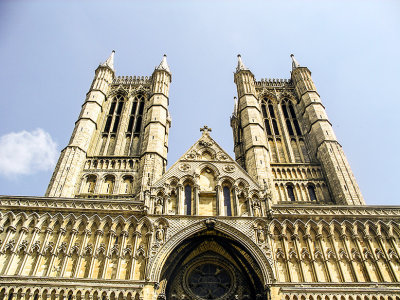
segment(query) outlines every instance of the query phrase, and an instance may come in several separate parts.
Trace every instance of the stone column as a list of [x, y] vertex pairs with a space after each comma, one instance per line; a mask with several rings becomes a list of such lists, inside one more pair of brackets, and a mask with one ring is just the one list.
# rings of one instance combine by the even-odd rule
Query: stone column
[[134, 231], [134, 242], [132, 254], [132, 261], [130, 273], [130, 278], [128, 279], [133, 280], [134, 278], [135, 271], [136, 265], [136, 255], [137, 245], [138, 237], [142, 235], [140, 234], [142, 233]]
[[199, 215], [199, 190], [200, 190], [198, 185], [194, 185], [193, 190], [194, 208], [193, 206], [192, 210], [194, 213], [194, 215]]
[[222, 189], [221, 185], [217, 185], [216, 188], [216, 201], [217, 215], [219, 216], [223, 216], [225, 215], [224, 208], [224, 199], [222, 191]]
[[98, 229], [95, 234], [96, 234], [96, 238], [93, 250], [93, 254], [91, 260], [89, 269], [88, 278], [92, 278], [94, 266], [95, 261], [96, 257], [96, 252], [99, 245], [100, 238], [103, 236], [103, 230], [99, 229]]
[[178, 206], [177, 211], [179, 215], [183, 215], [184, 213], [184, 186], [181, 184], [179, 184], [177, 188], [177, 198]]
[[79, 275], [79, 273], [82, 261], [83, 254], [85, 249], [88, 238], [91, 233], [90, 230], [86, 229], [84, 231], [84, 238], [82, 242], [81, 248], [79, 252], [78, 259], [73, 277], [77, 278]]
[[233, 188], [234, 205], [234, 214], [232, 215], [236, 216], [240, 216], [239, 205], [238, 195], [239, 193], [239, 189], [235, 187], [236, 188]]

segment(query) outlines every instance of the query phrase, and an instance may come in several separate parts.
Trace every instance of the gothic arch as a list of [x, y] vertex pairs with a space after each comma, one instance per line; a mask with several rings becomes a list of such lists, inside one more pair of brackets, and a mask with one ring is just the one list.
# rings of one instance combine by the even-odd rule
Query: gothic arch
[[233, 227], [221, 221], [212, 218], [208, 218], [198, 222], [180, 231], [176, 234], [168, 239], [168, 240], [149, 262], [148, 271], [150, 281], [160, 282], [161, 274], [168, 258], [178, 247], [181, 243], [197, 234], [209, 230], [213, 230], [226, 236], [241, 245], [256, 262], [262, 274], [262, 284], [265, 286], [271, 283], [275, 280], [275, 275], [273, 270], [272, 263], [258, 246], [245, 234]]
[[214, 173], [216, 178], [218, 178], [220, 175], [220, 173], [217, 167], [216, 168], [213, 164], [206, 162], [207, 163], [203, 163], [198, 166], [195, 171], [195, 174], [201, 174], [202, 171], [207, 168], [211, 169]]

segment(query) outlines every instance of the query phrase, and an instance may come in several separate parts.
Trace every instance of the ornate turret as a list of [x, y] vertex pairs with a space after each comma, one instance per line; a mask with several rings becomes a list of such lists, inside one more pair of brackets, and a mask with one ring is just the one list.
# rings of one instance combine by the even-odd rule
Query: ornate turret
[[[95, 75], [90, 89], [86, 96], [85, 102], [82, 107], [81, 112], [77, 121], [72, 135], [68, 145], [62, 152], [46, 192], [46, 196], [55, 197], [72, 197], [75, 195], [76, 187], [81, 171], [83, 167], [92, 138], [97, 128], [97, 123], [103, 109], [103, 104], [105, 101], [112, 82], [115, 76], [114, 65], [113, 67], [115, 50], [113, 50], [109, 58], [104, 63], [99, 65], [95, 72]], [[74, 162], [71, 165], [72, 158]]]
[[341, 204], [359, 205], [365, 203], [357, 183], [341, 146], [338, 142], [321, 100], [311, 76], [310, 70], [306, 67], [301, 67], [292, 54], [292, 72], [291, 77], [294, 84], [297, 95], [300, 100], [297, 107], [301, 113], [303, 121], [302, 131], [307, 132], [309, 146], [312, 153], [322, 164], [331, 192], [336, 203]]
[[236, 114], [232, 120], [231, 125], [232, 125], [235, 138], [235, 144], [234, 149], [237, 162], [243, 166], [249, 173], [261, 186], [265, 188], [270, 185], [272, 177], [270, 166], [270, 161], [267, 147], [267, 143], [264, 131], [260, 106], [256, 95], [255, 82], [254, 76], [250, 70], [246, 68], [239, 53], [238, 58], [238, 62], [234, 79], [237, 86], [238, 99], [237, 103]]
[[142, 145], [142, 156], [139, 173], [141, 177], [138, 181], [141, 190], [144, 191], [165, 172], [167, 161], [169, 129], [171, 125], [171, 121], [168, 110], [169, 98], [169, 86], [171, 82], [171, 72], [167, 62], [166, 55], [164, 55], [160, 64], [155, 69], [152, 75], [152, 81], [150, 93], [150, 97], [147, 108], [147, 113], [146, 122], [144, 125], [144, 139]]

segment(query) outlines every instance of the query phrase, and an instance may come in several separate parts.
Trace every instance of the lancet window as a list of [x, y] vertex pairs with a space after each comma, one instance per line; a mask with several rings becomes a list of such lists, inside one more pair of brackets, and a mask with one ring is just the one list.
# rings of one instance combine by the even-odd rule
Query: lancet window
[[132, 106], [128, 125], [127, 132], [128, 133], [132, 133], [132, 131], [135, 135], [139, 135], [140, 133], [142, 123], [144, 107], [145, 99], [143, 94], [137, 94], [134, 99]]
[[297, 120], [293, 105], [288, 99], [284, 99], [281, 104], [283, 113], [284, 115], [285, 121], [289, 134], [289, 135], [293, 136], [295, 135], [302, 136], [298, 121]]
[[286, 187], [289, 200], [292, 201], [296, 201], [295, 194], [294, 195], [294, 190], [293, 186], [288, 184]]
[[191, 211], [192, 193], [192, 188], [190, 184], [186, 184], [184, 187], [185, 200], [184, 203], [184, 209], [185, 215], [191, 215]]
[[224, 212], [226, 216], [232, 216], [231, 196], [231, 192], [229, 187], [228, 186], [224, 186], [223, 188], [224, 206]]
[[133, 177], [131, 176], [125, 176], [123, 179], [123, 183], [122, 187], [121, 194], [131, 194], [133, 190]]
[[102, 194], [112, 194], [113, 192], [114, 187], [115, 183], [115, 177], [111, 175], [107, 175], [104, 180], [102, 188]]
[[311, 185], [311, 184], [307, 186], [308, 193], [311, 201], [316, 201], [317, 199], [314, 185]]
[[87, 178], [86, 183], [86, 187], [84, 191], [84, 193], [94, 193], [94, 191], [96, 183], [96, 176], [94, 175], [89, 175]]
[[280, 135], [280, 132], [277, 121], [274, 107], [272, 103], [268, 98], [264, 98], [264, 100], [262, 104], [262, 110], [264, 121], [266, 131], [268, 136], [273, 135]]
[[108, 115], [106, 121], [104, 129], [104, 133], [109, 133], [111, 129], [111, 133], [116, 133], [118, 130], [119, 125], [122, 112], [124, 104], [124, 98], [122, 95], [118, 94], [119, 95], [116, 95], [111, 103]]

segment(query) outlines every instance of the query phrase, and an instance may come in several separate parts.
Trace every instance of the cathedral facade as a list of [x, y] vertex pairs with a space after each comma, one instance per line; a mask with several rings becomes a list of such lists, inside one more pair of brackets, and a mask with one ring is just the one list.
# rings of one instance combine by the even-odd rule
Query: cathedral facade
[[67, 147], [63, 149], [44, 197], [0, 196], [0, 300], [91, 300], [184, 299], [353, 300], [400, 300], [400, 207], [366, 205], [342, 148], [337, 140], [308, 68], [300, 66], [292, 54], [292, 69], [290, 79], [256, 79], [238, 55], [238, 64], [234, 76], [237, 92], [230, 124], [233, 131], [235, 158], [231, 158], [212, 137], [211, 127], [203, 126], [197, 142], [167, 170], [168, 137], [171, 123], [168, 107], [171, 72], [165, 56], [150, 77], [115, 76], [114, 53], [98, 67]]

